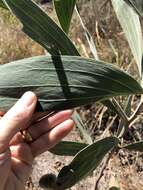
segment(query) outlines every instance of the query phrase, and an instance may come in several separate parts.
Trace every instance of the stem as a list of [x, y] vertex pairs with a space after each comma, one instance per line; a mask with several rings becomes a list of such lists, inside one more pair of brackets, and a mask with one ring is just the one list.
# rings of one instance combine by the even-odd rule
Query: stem
[[81, 133], [84, 139], [88, 144], [92, 144], [93, 142], [92, 138], [91, 137], [88, 133], [86, 129], [86, 126], [83, 122], [80, 116], [77, 112], [78, 111], [74, 111], [73, 115], [72, 116], [73, 119], [77, 127]]
[[117, 135], [118, 138], [122, 138], [126, 133], [127, 132], [129, 127], [129, 123], [125, 124], [124, 125], [122, 119], [121, 121], [118, 128]]
[[130, 118], [128, 118], [128, 122], [123, 123], [123, 121], [121, 121], [120, 125], [119, 123], [119, 128], [117, 129], [119, 129], [117, 133], [118, 138], [119, 138], [123, 137], [126, 132], [129, 128], [132, 123], [136, 121], [137, 117], [137, 114], [138, 116], [141, 112], [143, 107], [143, 101], [142, 98], [139, 104], [134, 112]]
[[143, 102], [141, 100], [137, 108], [130, 118], [129, 119], [130, 124], [135, 120], [137, 115], [139, 115], [143, 107]]
[[128, 124], [129, 122], [128, 116], [126, 114], [119, 104], [116, 100], [117, 99], [113, 98], [112, 101], [116, 108], [118, 112], [118, 113], [120, 116], [122, 120], [124, 125]]
[[119, 115], [120, 115], [121, 119], [121, 121], [118, 127], [117, 136], [119, 138], [123, 137], [126, 132], [128, 131], [129, 125], [129, 119], [125, 111], [124, 111], [114, 97], [113, 100], [112, 99], [114, 106], [115, 104], [115, 106], [117, 110]]

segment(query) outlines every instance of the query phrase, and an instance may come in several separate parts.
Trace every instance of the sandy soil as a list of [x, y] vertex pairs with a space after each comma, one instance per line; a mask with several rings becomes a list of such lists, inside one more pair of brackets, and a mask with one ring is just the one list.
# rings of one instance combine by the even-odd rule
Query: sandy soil
[[[109, 184], [113, 176], [116, 176], [121, 190], [143, 190], [143, 165], [142, 167], [143, 160], [143, 156], [136, 153], [131, 153], [120, 151], [117, 155], [113, 155], [107, 167], [102, 176], [98, 186], [98, 190], [109, 190]], [[62, 167], [66, 165], [71, 161], [72, 157], [66, 157], [56, 156], [48, 152], [46, 152], [38, 157], [35, 161], [33, 166], [33, 170], [30, 181], [31, 180], [33, 182], [29, 182], [27, 186], [27, 190], [41, 190], [43, 189], [39, 187], [39, 180], [41, 176], [46, 174], [49, 173], [58, 174], [58, 172]], [[100, 170], [102, 163], [96, 172], [95, 172], [93, 176], [89, 176], [89, 177], [85, 179], [75, 186], [70, 189], [73, 190], [94, 190], [95, 188], [95, 184], [101, 170]], [[74, 131], [65, 139], [72, 140], [80, 140], [78, 132]]]

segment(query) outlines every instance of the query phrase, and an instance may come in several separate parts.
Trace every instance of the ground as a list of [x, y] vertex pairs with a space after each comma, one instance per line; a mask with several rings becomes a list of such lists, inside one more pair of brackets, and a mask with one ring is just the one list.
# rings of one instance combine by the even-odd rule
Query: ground
[[[113, 176], [116, 176], [121, 190], [143, 190], [143, 155], [140, 155], [140, 156], [136, 153], [130, 153], [122, 151], [121, 151], [116, 155], [115, 156], [114, 154], [105, 170], [103, 175], [98, 185], [98, 190], [109, 190], [109, 186], [111, 182]], [[33, 167], [33, 171], [31, 176], [30, 181], [27, 186], [27, 190], [41, 190], [43, 189], [39, 187], [39, 180], [41, 176], [46, 174], [49, 173], [57, 174], [60, 169], [71, 161], [72, 157], [66, 157], [56, 156], [48, 152], [46, 152], [38, 157], [35, 161]], [[100, 170], [102, 166], [102, 164], [101, 164], [97, 171], [97, 172], [83, 180], [78, 184], [71, 188], [71, 190], [95, 190], [95, 185], [99, 176]], [[75, 129], [66, 139], [75, 141], [76, 140], [80, 140], [78, 132]]]

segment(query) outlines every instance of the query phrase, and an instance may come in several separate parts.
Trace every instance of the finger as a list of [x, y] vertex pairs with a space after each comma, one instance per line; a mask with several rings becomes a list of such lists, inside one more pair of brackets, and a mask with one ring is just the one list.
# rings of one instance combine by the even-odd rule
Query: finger
[[11, 154], [11, 156], [20, 161], [23, 162], [28, 165], [31, 165], [33, 161], [33, 157], [31, 153], [31, 150], [29, 149], [29, 145], [25, 143], [20, 143], [20, 144], [12, 146], [10, 146]]
[[9, 143], [12, 138], [20, 129], [24, 129], [24, 127], [26, 127], [32, 116], [35, 109], [37, 99], [36, 98], [35, 94], [31, 92], [26, 92], [19, 101], [6, 113], [0, 121], [0, 152], [4, 151], [9, 145]]
[[21, 182], [25, 183], [27, 179], [28, 174], [31, 172], [32, 168], [33, 159], [34, 159], [28, 144], [24, 143], [19, 143], [19, 144], [12, 146], [10, 146], [11, 155], [12, 163], [11, 165], [12, 169], [12, 170], [16, 175]]
[[73, 111], [71, 110], [65, 110], [67, 111], [62, 111], [54, 115], [49, 118], [47, 118], [43, 120], [39, 123], [34, 124], [36, 125], [31, 126], [28, 128], [28, 132], [29, 132], [33, 139], [37, 139], [37, 138], [45, 133], [46, 133], [53, 128], [59, 124], [63, 122], [71, 117]]
[[[49, 118], [47, 118], [43, 120], [39, 123], [37, 123], [31, 126], [27, 129], [33, 140], [38, 138], [40, 136], [44, 134], [45, 133], [49, 132], [49, 130], [53, 128], [57, 125], [63, 122], [71, 117], [71, 114], [74, 112], [71, 110], [65, 110], [67, 111], [62, 111], [54, 115]], [[10, 142], [10, 145], [15, 145], [23, 142], [23, 137], [22, 139], [21, 133], [17, 133], [12, 139]]]
[[69, 119], [58, 125], [49, 132], [43, 135], [37, 139], [37, 140], [30, 144], [31, 150], [32, 153], [34, 157], [46, 151], [54, 146], [63, 138], [73, 129], [74, 124], [73, 120]]
[[14, 134], [14, 136], [11, 140], [9, 144], [11, 146], [16, 145], [20, 143], [23, 143], [25, 141], [21, 133], [22, 132], [18, 132], [18, 134], [17, 132], [15, 136]]
[[[15, 174], [13, 175], [17, 177], [17, 179], [19, 179], [20, 184], [25, 184], [29, 176], [32, 171], [32, 165], [30, 165], [20, 160], [13, 157], [10, 159], [12, 160], [12, 164], [11, 168], [13, 172], [11, 173]], [[10, 188], [5, 188], [8, 189]]]

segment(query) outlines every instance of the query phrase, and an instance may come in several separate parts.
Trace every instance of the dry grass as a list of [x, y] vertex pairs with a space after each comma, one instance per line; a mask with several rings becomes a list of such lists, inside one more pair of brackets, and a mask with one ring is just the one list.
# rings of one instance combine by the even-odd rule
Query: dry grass
[[44, 52], [42, 48], [36, 43], [31, 40], [22, 32], [21, 31], [21, 26], [14, 16], [12, 16], [9, 12], [2, 9], [0, 9], [0, 63], [6, 63], [11, 61], [20, 59], [37, 55], [43, 54]]

